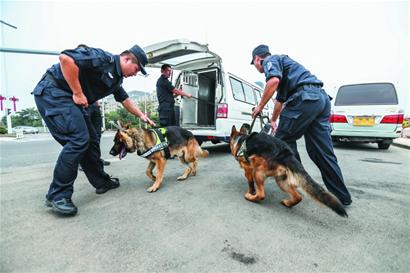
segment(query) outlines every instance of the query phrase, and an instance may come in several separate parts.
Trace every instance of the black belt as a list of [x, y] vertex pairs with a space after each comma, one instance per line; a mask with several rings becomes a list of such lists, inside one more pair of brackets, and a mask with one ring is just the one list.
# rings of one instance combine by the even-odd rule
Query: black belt
[[291, 93], [295, 93], [297, 92], [305, 89], [309, 87], [318, 88], [320, 88], [320, 90], [323, 86], [324, 85], [319, 83], [317, 84], [304, 84], [299, 86], [294, 89], [294, 92]]

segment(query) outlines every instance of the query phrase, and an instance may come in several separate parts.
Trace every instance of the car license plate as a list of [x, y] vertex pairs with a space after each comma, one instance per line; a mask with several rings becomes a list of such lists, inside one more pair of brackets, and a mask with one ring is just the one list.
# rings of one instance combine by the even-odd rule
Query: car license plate
[[375, 121], [374, 117], [354, 117], [353, 121], [353, 125], [356, 126], [373, 126], [375, 125]]

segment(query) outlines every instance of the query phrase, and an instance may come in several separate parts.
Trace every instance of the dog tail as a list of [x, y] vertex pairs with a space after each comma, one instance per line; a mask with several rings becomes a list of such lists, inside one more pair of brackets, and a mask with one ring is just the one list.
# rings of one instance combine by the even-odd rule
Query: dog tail
[[203, 158], [208, 157], [209, 153], [209, 151], [205, 150], [203, 150], [199, 145], [197, 146], [196, 155], [201, 157]]
[[297, 179], [300, 185], [305, 192], [309, 194], [312, 198], [328, 207], [329, 208], [339, 215], [343, 217], [349, 217], [343, 206], [340, 202], [333, 194], [326, 190], [324, 188], [314, 181], [312, 177], [306, 172], [301, 164], [297, 161], [298, 166], [296, 174], [301, 179]]
[[195, 151], [195, 155], [203, 158], [208, 157], [209, 153], [209, 151], [205, 150], [203, 150], [197, 141], [196, 138], [193, 138], [190, 140], [195, 142], [196, 149]]

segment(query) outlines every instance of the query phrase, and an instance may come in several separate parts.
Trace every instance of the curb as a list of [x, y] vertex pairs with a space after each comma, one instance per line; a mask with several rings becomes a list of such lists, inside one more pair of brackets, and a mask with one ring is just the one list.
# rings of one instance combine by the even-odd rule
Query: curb
[[400, 143], [393, 142], [392, 145], [396, 146], [401, 148], [410, 149], [410, 146]]

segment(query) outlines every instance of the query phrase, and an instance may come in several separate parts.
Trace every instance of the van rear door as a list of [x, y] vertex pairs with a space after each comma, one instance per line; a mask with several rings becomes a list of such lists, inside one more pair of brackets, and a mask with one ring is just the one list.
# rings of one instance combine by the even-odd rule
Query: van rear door
[[207, 45], [201, 44], [184, 39], [177, 39], [158, 43], [144, 48], [148, 58], [148, 67], [154, 67], [158, 68], [165, 64], [171, 65], [172, 69], [180, 71], [181, 73], [174, 85], [178, 88], [182, 87], [185, 92], [192, 94], [195, 99], [182, 99], [180, 103], [180, 125], [184, 127], [199, 128], [204, 128], [215, 127], [215, 114], [216, 108], [215, 104], [221, 100], [223, 95], [221, 76], [221, 58], [216, 54], [210, 51]]
[[202, 44], [184, 39], [177, 39], [151, 45], [144, 48], [148, 58], [148, 67], [160, 67], [164, 64], [168, 64], [172, 66], [172, 68], [178, 70], [195, 69], [195, 67], [204, 67], [204, 64], [211, 64], [213, 63], [220, 64], [221, 59], [218, 55], [210, 51], [207, 45]]

